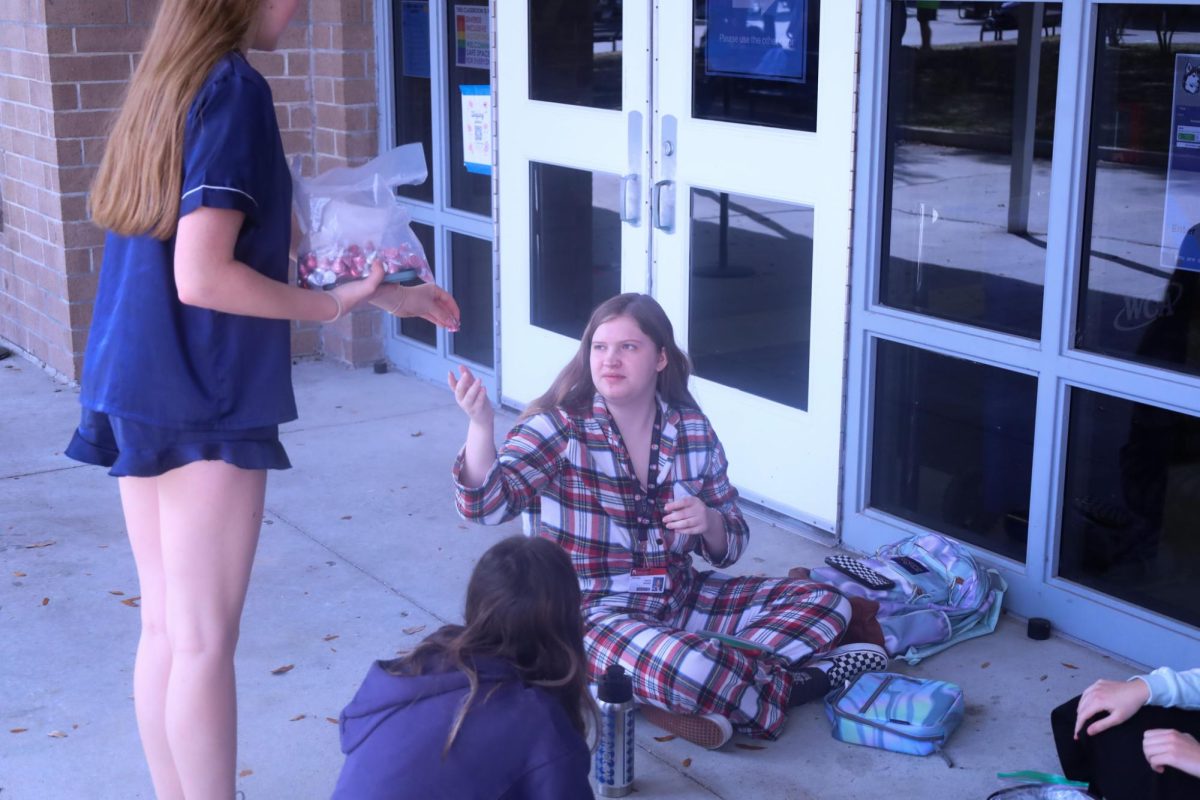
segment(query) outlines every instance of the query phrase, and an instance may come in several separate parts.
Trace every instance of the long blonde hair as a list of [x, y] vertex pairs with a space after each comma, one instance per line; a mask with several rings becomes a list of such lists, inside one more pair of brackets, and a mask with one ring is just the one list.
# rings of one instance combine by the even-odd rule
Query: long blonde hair
[[94, 224], [124, 236], [149, 235], [165, 240], [173, 235], [177, 226], [181, 191], [184, 129], [189, 107], [213, 66], [228, 53], [247, 44], [257, 21], [262, 0], [163, 0], [121, 108], [114, 121], [88, 203]]

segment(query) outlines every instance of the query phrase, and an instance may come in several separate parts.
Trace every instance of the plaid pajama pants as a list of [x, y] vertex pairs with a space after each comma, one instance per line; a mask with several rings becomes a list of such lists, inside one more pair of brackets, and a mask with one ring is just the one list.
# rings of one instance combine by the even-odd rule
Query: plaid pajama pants
[[[733, 578], [715, 573], [699, 573], [680, 609], [660, 616], [598, 604], [585, 607], [585, 645], [593, 681], [612, 663], [619, 663], [632, 674], [636, 701], [683, 713], [715, 713], [729, 718], [737, 730], [754, 737], [774, 739], [782, 732], [793, 678], [787, 669], [831, 649], [843, 634], [850, 619], [850, 602], [830, 587], [805, 580], [746, 577]], [[775, 655], [755, 655], [698, 634], [698, 630], [719, 633], [767, 646]]]

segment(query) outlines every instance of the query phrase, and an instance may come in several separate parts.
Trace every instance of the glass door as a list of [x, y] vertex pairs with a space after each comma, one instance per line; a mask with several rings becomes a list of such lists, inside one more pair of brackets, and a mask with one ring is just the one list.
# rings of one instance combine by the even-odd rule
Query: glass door
[[542, 393], [575, 351], [593, 306], [622, 291], [649, 291], [649, 232], [645, 183], [648, 170], [649, 14], [624, 13], [620, 0], [564, 3], [529, 0], [497, 5], [497, 53], [505, 67], [498, 74], [499, 150], [499, 244], [503, 397], [520, 406]]
[[619, 291], [649, 291], [663, 304], [695, 366], [697, 395], [729, 453], [731, 477], [746, 497], [831, 531], [837, 523], [852, 153], [853, 96], [836, 88], [854, 75], [855, 9], [808, 0], [783, 0], [761, 6], [739, 0], [697, 0], [684, 14], [678, 4], [661, 3], [635, 12], [617, 2], [555, 4], [535, 1], [499, 9], [501, 169], [500, 204], [504, 395], [521, 404], [541, 393], [574, 351], [591, 307]]

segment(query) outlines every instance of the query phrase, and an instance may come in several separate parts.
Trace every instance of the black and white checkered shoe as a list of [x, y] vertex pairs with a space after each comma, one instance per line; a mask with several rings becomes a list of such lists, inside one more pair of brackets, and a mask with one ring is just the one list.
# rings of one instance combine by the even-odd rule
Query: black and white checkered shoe
[[829, 678], [830, 689], [840, 688], [844, 683], [866, 672], [884, 671], [888, 668], [889, 658], [885, 650], [877, 645], [866, 643], [855, 643], [838, 647], [826, 653], [820, 655], [818, 659], [805, 665], [823, 670]]

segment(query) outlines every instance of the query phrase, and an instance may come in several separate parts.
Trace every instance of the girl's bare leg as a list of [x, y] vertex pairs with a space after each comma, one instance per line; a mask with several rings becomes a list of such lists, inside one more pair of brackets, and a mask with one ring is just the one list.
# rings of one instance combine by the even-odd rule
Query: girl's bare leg
[[166, 630], [166, 603], [159, 520], [157, 478], [127, 478], [118, 480], [126, 525], [138, 575], [140, 599], [141, 629], [134, 669], [134, 692], [135, 710], [142, 745], [158, 800], [183, 800], [184, 796], [167, 739], [164, 718], [168, 680], [171, 667], [171, 653]]
[[186, 800], [228, 800], [234, 796], [237, 743], [237, 724], [234, 655], [238, 639], [240, 620], [263, 515], [266, 475], [265, 470], [244, 470], [220, 461], [197, 461], [157, 477], [166, 595], [166, 627], [171, 649], [170, 677], [166, 694], [165, 731]]

